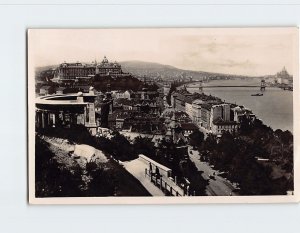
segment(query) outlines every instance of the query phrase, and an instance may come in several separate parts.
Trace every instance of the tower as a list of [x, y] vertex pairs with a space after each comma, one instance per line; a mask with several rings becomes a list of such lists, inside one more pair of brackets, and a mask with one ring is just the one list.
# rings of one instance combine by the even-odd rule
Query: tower
[[261, 82], [260, 90], [263, 91], [266, 89], [266, 84], [264, 79], [262, 79]]

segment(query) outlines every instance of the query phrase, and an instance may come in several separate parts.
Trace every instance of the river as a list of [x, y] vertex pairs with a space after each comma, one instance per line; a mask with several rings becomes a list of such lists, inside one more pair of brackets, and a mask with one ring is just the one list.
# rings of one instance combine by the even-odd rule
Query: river
[[[273, 87], [267, 87], [265, 91], [263, 91], [263, 96], [251, 96], [251, 94], [255, 94], [260, 92], [260, 87], [208, 87], [210, 86], [225, 86], [260, 85], [260, 79], [255, 78], [251, 79], [250, 78], [246, 80], [237, 79], [233, 80], [214, 80], [203, 84], [203, 92], [206, 94], [210, 94], [218, 97], [227, 102], [234, 103], [244, 106], [251, 109], [255, 115], [274, 130], [278, 129], [287, 130], [293, 132], [293, 91], [285, 91], [281, 89]], [[200, 91], [196, 88], [190, 88], [194, 85], [191, 84], [187, 89], [189, 91], [193, 93]]]

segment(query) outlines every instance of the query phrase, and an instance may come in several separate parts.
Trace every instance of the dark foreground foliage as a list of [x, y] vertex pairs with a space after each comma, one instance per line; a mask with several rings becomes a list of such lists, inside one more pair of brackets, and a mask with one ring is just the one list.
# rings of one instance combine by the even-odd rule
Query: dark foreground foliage
[[85, 168], [80, 167], [77, 163], [71, 167], [57, 161], [56, 155], [50, 150], [48, 144], [37, 135], [36, 140], [35, 171], [35, 179], [36, 197], [70, 197], [101, 196], [150, 196], [149, 192], [129, 173], [121, 166], [113, 160], [109, 160], [107, 164], [103, 165], [92, 162], [87, 163]]
[[[139, 137], [135, 139], [134, 143], [130, 143], [124, 136], [117, 132], [116, 131], [111, 139], [103, 137], [94, 137], [82, 126], [75, 126], [69, 129], [55, 128], [51, 128], [41, 132], [44, 135], [67, 139], [72, 143], [83, 144], [87, 144], [101, 150], [106, 154], [114, 159], [122, 161], [129, 161], [138, 158], [138, 154], [143, 154], [160, 163], [172, 169], [172, 173], [174, 177], [176, 176], [178, 182], [182, 183], [186, 183], [185, 177], [190, 183], [190, 191], [192, 195], [205, 195], [205, 188], [208, 182], [202, 178], [201, 174], [189, 159], [186, 147], [180, 148], [172, 142], [170, 142], [163, 140], [159, 143], [158, 147], [155, 147], [151, 139]], [[91, 193], [87, 192], [83, 195], [91, 195], [96, 193], [99, 191], [93, 191], [93, 182], [90, 183], [90, 189]], [[121, 176], [115, 181], [109, 176], [102, 181], [105, 182], [105, 179], [109, 180], [113, 182], [118, 182], [122, 176]], [[102, 177], [96, 176], [94, 180], [98, 180]], [[106, 184], [108, 190], [111, 192], [110, 186]], [[97, 170], [97, 173], [99, 174], [103, 171]], [[119, 185], [124, 184], [119, 182]], [[91, 175], [95, 174], [93, 171]], [[126, 181], [130, 183], [130, 180]], [[98, 194], [105, 195], [100, 193]]]
[[137, 158], [137, 154], [134, 149], [134, 148], [126, 138], [118, 132], [114, 132], [114, 136], [110, 139], [103, 137], [96, 137], [92, 136], [84, 126], [79, 125], [75, 125], [70, 128], [49, 128], [45, 130], [39, 130], [38, 132], [42, 134], [50, 137], [54, 137], [66, 139], [72, 143], [81, 144], [86, 144], [94, 147], [101, 150], [107, 154], [113, 156], [116, 160], [126, 161], [131, 160]]
[[219, 140], [213, 135], [209, 135], [203, 143], [199, 150], [202, 155], [202, 159], [214, 165], [216, 169], [225, 172], [228, 179], [235, 182], [240, 183], [240, 195], [285, 195], [288, 190], [294, 190], [293, 177], [293, 135], [288, 131], [277, 130], [274, 132], [271, 128], [266, 126], [259, 120], [251, 122], [244, 119], [241, 125], [241, 131], [237, 134], [223, 133]]
[[80, 196], [81, 194], [80, 186], [82, 182], [81, 181], [81, 175], [79, 171], [79, 165], [77, 171], [73, 172], [64, 166], [62, 166], [55, 160], [54, 155], [49, 149], [47, 143], [42, 140], [37, 135], [35, 149], [36, 153], [35, 160], [35, 179], [36, 197], [62, 197], [66, 196], [73, 197]]

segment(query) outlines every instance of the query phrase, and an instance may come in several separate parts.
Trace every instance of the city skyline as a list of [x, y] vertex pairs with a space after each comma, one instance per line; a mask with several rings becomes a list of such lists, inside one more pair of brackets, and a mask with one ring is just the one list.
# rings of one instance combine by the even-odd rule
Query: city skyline
[[[100, 62], [104, 55], [111, 61], [117, 60], [119, 62], [136, 60], [141, 61], [158, 63], [173, 66], [180, 69], [239, 75], [257, 76], [274, 74], [285, 67], [290, 74], [294, 75], [293, 71], [295, 68], [293, 63], [295, 54], [294, 50], [297, 45], [295, 41], [296, 36], [294, 28], [277, 29], [267, 28], [243, 29], [239, 28], [233, 29], [199, 29], [189, 29], [95, 29], [41, 29], [37, 35], [34, 31], [29, 31], [31, 40], [34, 40], [32, 51], [38, 51], [38, 53], [33, 55], [36, 67], [40, 66], [53, 65], [65, 62], [90, 62], [96, 59]], [[72, 40], [68, 39], [72, 36]]]

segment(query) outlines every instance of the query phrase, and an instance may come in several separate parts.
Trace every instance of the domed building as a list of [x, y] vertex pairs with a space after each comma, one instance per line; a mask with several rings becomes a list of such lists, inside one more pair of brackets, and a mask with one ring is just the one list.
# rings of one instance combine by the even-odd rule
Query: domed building
[[89, 64], [84, 64], [79, 62], [73, 63], [69, 63], [65, 62], [59, 65], [56, 69], [54, 73], [54, 78], [51, 80], [54, 82], [66, 84], [72, 84], [81, 80], [87, 81], [92, 78], [96, 75], [101, 76], [106, 76], [110, 75], [118, 77], [127, 74], [122, 71], [121, 65], [115, 61], [110, 63], [105, 55], [102, 61], [99, 65], [96, 61]]
[[294, 82], [293, 81], [293, 76], [288, 73], [285, 67], [283, 67], [283, 69], [275, 75], [275, 83], [280, 84], [284, 84], [282, 83], [286, 84]]
[[116, 62], [109, 62], [105, 55], [101, 63], [96, 65], [96, 71], [95, 73], [99, 75], [113, 75], [117, 76], [123, 74], [121, 67], [121, 65]]

